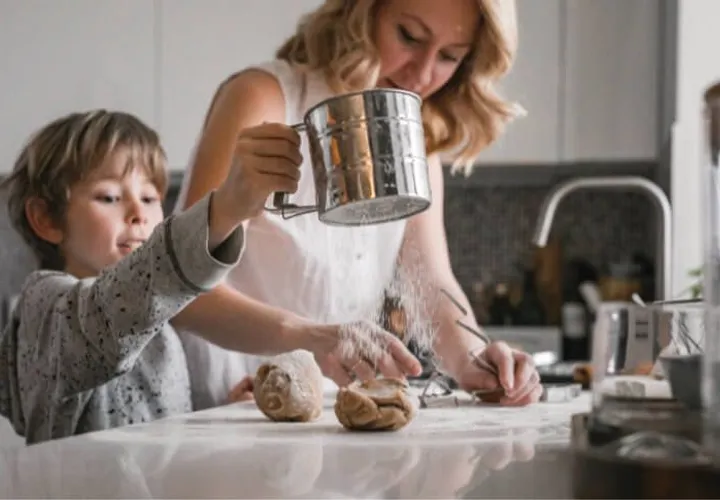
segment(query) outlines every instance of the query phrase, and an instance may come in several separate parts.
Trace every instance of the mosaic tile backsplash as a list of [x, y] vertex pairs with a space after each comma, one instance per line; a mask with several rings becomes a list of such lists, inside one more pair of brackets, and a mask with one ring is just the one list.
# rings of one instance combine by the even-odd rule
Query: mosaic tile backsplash
[[[445, 195], [445, 216], [449, 250], [454, 270], [461, 284], [468, 286], [477, 281], [488, 283], [519, 278], [517, 266], [525, 251], [529, 248], [540, 207], [550, 187], [518, 187], [514, 186], [478, 187], [448, 186]], [[641, 194], [609, 191], [595, 192], [588, 190], [570, 194], [559, 205], [551, 234], [559, 237], [563, 244], [564, 257], [584, 257], [597, 267], [628, 257], [631, 252], [642, 252], [650, 258], [655, 256], [655, 216], [652, 202]]]

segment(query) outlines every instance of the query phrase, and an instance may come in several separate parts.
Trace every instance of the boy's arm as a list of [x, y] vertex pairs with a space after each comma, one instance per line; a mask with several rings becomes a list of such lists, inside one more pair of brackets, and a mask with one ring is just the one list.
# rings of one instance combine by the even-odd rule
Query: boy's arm
[[22, 311], [23, 330], [35, 338], [27, 338], [26, 359], [32, 366], [25, 367], [50, 380], [62, 397], [98, 386], [130, 370], [143, 349], [154, 336], [162, 331], [164, 324], [195, 297], [217, 285], [237, 262], [243, 248], [243, 234], [240, 226], [210, 254], [208, 247], [208, 220], [210, 195], [186, 211], [160, 224], [145, 244], [96, 278], [80, 280], [63, 273], [41, 271], [28, 281], [23, 294]]

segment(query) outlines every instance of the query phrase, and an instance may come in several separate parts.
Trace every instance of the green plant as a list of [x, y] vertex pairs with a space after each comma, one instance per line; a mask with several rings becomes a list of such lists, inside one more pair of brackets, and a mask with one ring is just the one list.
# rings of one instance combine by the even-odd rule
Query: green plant
[[695, 282], [689, 289], [690, 294], [692, 299], [697, 299], [702, 297], [703, 287], [703, 271], [702, 267], [701, 267], [690, 270], [688, 274], [691, 278], [695, 278]]

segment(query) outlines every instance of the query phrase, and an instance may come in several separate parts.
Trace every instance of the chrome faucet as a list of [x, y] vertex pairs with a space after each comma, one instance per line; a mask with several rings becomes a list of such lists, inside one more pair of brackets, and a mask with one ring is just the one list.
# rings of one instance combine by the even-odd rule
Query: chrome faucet
[[672, 272], [672, 212], [670, 202], [661, 188], [656, 184], [646, 178], [634, 176], [619, 176], [615, 177], [588, 177], [573, 179], [559, 184], [548, 194], [543, 203], [538, 219], [532, 243], [540, 247], [547, 245], [554, 217], [560, 202], [570, 193], [580, 189], [593, 188], [637, 189], [643, 192], [651, 198], [660, 216], [659, 221], [662, 233], [661, 247], [658, 248], [662, 262], [662, 266], [656, 265], [656, 279], [657, 299], [669, 299], [672, 292], [671, 284]]

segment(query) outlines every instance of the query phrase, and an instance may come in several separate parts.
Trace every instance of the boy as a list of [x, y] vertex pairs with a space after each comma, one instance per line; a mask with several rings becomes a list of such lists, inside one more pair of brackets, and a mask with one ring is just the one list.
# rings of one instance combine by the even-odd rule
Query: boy
[[[164, 221], [161, 204], [167, 183], [165, 156], [156, 133], [130, 114], [100, 110], [71, 114], [46, 125], [24, 147], [5, 186], [9, 188], [9, 209], [13, 223], [38, 256], [42, 268], [27, 279], [8, 327], [0, 338], [0, 410], [29, 444], [95, 430], [148, 421], [192, 410], [187, 368], [182, 345], [168, 321], [197, 296], [218, 284], [240, 257], [243, 247], [242, 222], [260, 211], [271, 192], [295, 192], [301, 159], [297, 134], [283, 125], [261, 125], [245, 144], [245, 157], [235, 162], [222, 186], [186, 211]], [[248, 145], [255, 146], [255, 157], [247, 155]]]

